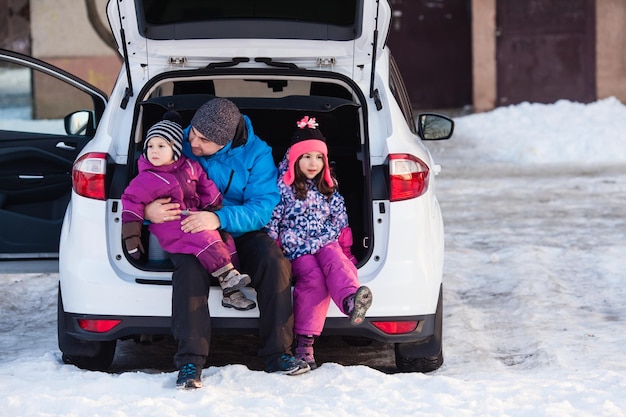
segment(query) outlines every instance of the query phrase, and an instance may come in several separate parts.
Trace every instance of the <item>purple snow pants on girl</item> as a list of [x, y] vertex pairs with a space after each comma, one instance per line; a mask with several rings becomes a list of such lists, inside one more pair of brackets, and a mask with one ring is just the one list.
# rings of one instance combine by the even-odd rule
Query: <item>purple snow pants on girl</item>
[[355, 265], [348, 259], [337, 242], [332, 242], [325, 246], [313, 255], [304, 255], [292, 261], [292, 273], [295, 279], [295, 286], [293, 294], [294, 324], [294, 334], [319, 336], [323, 328], [331, 298], [344, 314], [342, 303], [345, 297], [355, 293], [359, 286], [357, 270]]

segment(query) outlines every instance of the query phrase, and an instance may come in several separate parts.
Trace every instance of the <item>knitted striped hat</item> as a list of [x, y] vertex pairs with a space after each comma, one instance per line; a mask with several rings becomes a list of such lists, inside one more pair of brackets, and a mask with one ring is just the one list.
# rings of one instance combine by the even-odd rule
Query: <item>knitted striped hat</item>
[[182, 149], [182, 145], [183, 131], [181, 125], [171, 120], [163, 120], [153, 125], [148, 131], [146, 139], [144, 143], [144, 154], [147, 159], [147, 147], [148, 143], [152, 138], [159, 137], [167, 141], [173, 149], [173, 158], [176, 162], [180, 157]]

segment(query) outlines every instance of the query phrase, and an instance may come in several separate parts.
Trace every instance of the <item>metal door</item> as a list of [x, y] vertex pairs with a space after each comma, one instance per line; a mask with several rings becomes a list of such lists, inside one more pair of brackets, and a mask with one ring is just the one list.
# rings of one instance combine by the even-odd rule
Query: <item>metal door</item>
[[393, 16], [388, 43], [404, 79], [414, 109], [454, 108], [472, 104], [471, 20], [471, 0], [389, 0], [393, 10]]
[[595, 0], [497, 0], [497, 105], [508, 105], [527, 101], [532, 102], [551, 103], [561, 99], [583, 102], [590, 102], [596, 100], [595, 75]]

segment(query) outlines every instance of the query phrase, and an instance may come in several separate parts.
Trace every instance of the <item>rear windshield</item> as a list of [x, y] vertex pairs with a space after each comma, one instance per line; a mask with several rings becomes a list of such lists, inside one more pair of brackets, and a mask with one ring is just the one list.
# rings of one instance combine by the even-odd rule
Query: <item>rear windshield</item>
[[152, 39], [242, 38], [267, 38], [351, 40], [359, 36], [361, 31], [362, 0], [317, 0], [313, 2], [297, 0], [136, 0], [140, 30], [145, 37]]

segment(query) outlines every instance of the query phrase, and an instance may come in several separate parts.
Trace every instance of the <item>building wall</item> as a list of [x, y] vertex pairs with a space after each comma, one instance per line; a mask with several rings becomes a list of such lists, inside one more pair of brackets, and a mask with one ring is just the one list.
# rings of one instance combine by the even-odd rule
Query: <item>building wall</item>
[[[596, 82], [597, 100], [613, 96], [626, 104], [626, 0], [596, 0]], [[473, 70], [473, 103], [474, 111], [479, 112], [494, 109], [497, 95], [496, 86], [497, 77], [496, 64], [496, 0], [472, 0]]]
[[[122, 63], [116, 52], [109, 48], [95, 33], [88, 21], [84, 1], [70, 0], [30, 0], [32, 44], [32, 55], [58, 66], [90, 82], [106, 92], [110, 92]], [[596, 57], [597, 71], [596, 90], [598, 99], [614, 96], [626, 104], [626, 0], [596, 0], [596, 25], [597, 31]], [[495, 108], [497, 94], [496, 87], [497, 76], [496, 67], [496, 0], [472, 0], [473, 98], [474, 111], [480, 112]], [[107, 0], [96, 0], [103, 21], [108, 28], [105, 11]], [[26, 0], [0, 0], [14, 5], [23, 4]]]
[[473, 84], [473, 107], [475, 112], [481, 112], [495, 108], [496, 98], [496, 13], [496, 0], [472, 0], [472, 14]]
[[29, 0], [0, 0], [0, 48], [6, 49], [21, 53], [26, 55], [30, 55], [31, 46], [30, 41], [30, 23]]
[[[85, 2], [76, 0], [30, 0], [31, 20], [32, 55], [37, 58], [48, 62], [82, 78], [109, 94], [113, 87], [121, 66], [121, 61], [117, 53], [102, 41], [89, 23]], [[106, 6], [107, 0], [96, 0], [102, 21], [108, 28], [108, 22], [106, 16]]]
[[596, 70], [597, 76], [597, 93], [598, 99], [614, 96], [626, 104], [626, 37], [625, 33], [626, 25], [626, 2], [622, 0], [596, 0], [597, 28], [596, 39], [597, 37], [596, 52], [597, 66]]

